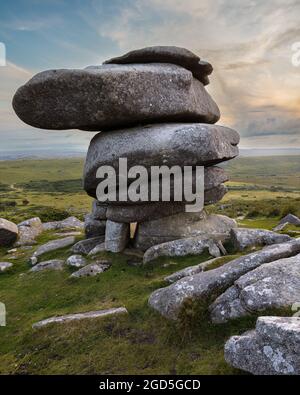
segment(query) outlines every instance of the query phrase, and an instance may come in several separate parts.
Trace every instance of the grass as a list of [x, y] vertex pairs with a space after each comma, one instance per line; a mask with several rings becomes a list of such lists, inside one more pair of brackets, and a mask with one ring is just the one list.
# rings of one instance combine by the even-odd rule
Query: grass
[[[30, 273], [28, 260], [36, 246], [30, 250], [19, 250], [14, 261], [4, 248], [0, 249], [0, 261], [11, 261], [15, 265], [6, 273], [0, 274], [0, 301], [5, 303], [7, 311], [7, 327], [0, 327], [0, 374], [244, 374], [226, 364], [223, 357], [224, 343], [232, 335], [237, 335], [254, 327], [256, 317], [247, 318], [222, 325], [213, 325], [194, 303], [187, 305], [180, 321], [176, 323], [166, 320], [148, 306], [147, 301], [151, 291], [166, 285], [163, 278], [174, 272], [209, 259], [208, 255], [179, 258], [162, 258], [147, 267], [130, 266], [126, 255], [102, 253], [98, 256], [112, 260], [112, 268], [95, 278], [70, 279], [71, 268], [58, 272], [53, 271]], [[90, 208], [92, 199], [79, 189], [83, 161], [79, 159], [56, 160], [24, 160], [0, 162], [0, 216], [17, 222], [35, 216], [40, 216], [43, 221], [61, 219], [68, 215], [76, 215], [81, 218]], [[254, 159], [241, 158], [225, 166], [231, 175], [230, 191], [221, 202], [208, 210], [237, 218], [240, 226], [273, 229], [286, 210], [300, 209], [299, 179], [300, 159], [279, 158], [274, 168], [268, 158]], [[129, 315], [58, 325], [52, 325], [39, 330], [32, 330], [33, 323], [51, 316], [106, 308], [124, 306], [129, 310]], [[46, 255], [42, 259], [60, 258], [65, 259], [72, 253], [66, 248]], [[38, 240], [38, 245], [54, 238], [54, 232], [45, 232]], [[210, 269], [228, 261], [229, 257], [224, 257], [216, 262]], [[297, 233], [300, 228], [289, 227], [288, 231]], [[277, 172], [277, 178], [271, 176]]]

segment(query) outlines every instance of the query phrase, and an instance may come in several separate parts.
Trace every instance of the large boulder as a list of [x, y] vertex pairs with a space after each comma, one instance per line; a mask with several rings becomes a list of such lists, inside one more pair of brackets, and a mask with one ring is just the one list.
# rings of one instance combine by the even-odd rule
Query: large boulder
[[204, 211], [200, 213], [192, 213], [186, 212], [163, 218], [138, 224], [134, 242], [135, 248], [142, 250], [146, 250], [150, 247], [170, 241], [184, 238], [195, 237], [211, 238], [215, 240], [225, 241], [229, 238], [230, 230], [238, 225], [234, 220], [222, 215], [207, 215]]
[[126, 64], [149, 63], [169, 63], [181, 66], [191, 71], [195, 77], [205, 85], [209, 83], [207, 76], [211, 74], [213, 70], [212, 64], [204, 61], [200, 61], [199, 57], [187, 49], [174, 46], [154, 46], [152, 47], [148, 47], [132, 51], [121, 56], [110, 59], [104, 62], [104, 64]]
[[78, 129], [96, 131], [140, 124], [159, 122], [197, 122], [214, 123], [218, 121], [220, 117], [219, 109], [205, 89], [202, 83], [193, 77], [191, 72], [179, 66], [170, 64], [155, 64], [113, 65], [94, 66], [83, 69], [65, 70], [67, 69], [45, 71], [36, 75], [17, 91], [13, 99], [13, 106], [16, 113], [24, 122], [32, 126], [44, 129]]
[[119, 158], [127, 158], [127, 168], [137, 165], [144, 166], [149, 172], [153, 166], [209, 166], [237, 157], [238, 153], [239, 134], [232, 129], [216, 125], [200, 124], [176, 124], [163, 124], [117, 130], [105, 133], [99, 133], [92, 139], [88, 151], [84, 171], [84, 188], [90, 196], [96, 198], [96, 189], [101, 179], [96, 177], [97, 169], [102, 166], [112, 166], [118, 174], [119, 168]]
[[39, 217], [36, 217], [22, 222], [18, 224], [19, 236], [15, 246], [33, 245], [35, 242], [36, 237], [40, 235], [43, 231], [43, 225]]
[[223, 323], [236, 318], [253, 314], [258, 314], [265, 311], [291, 311], [293, 304], [300, 302], [300, 253], [296, 256], [265, 264], [247, 273], [234, 282], [234, 285], [228, 289], [220, 296], [216, 300], [210, 307], [212, 321], [215, 323]]
[[16, 224], [3, 218], [0, 218], [0, 247], [4, 247], [12, 245], [16, 240], [18, 236], [18, 228]]
[[257, 375], [300, 375], [300, 317], [259, 317], [257, 321], [255, 330], [247, 332], [240, 336], [234, 336], [229, 339], [225, 345], [225, 360], [234, 367], [251, 373]]
[[105, 249], [108, 251], [117, 253], [123, 251], [126, 247], [129, 241], [130, 233], [130, 228], [129, 224], [125, 223], [119, 223], [108, 220], [107, 223], [105, 237]]
[[156, 290], [150, 295], [149, 304], [156, 310], [166, 317], [172, 319], [177, 319], [180, 312], [186, 301], [191, 299], [208, 305], [220, 295], [236, 281], [240, 277], [250, 271], [264, 264], [280, 259], [294, 256], [300, 253], [300, 239], [294, 239], [285, 243], [277, 244], [266, 247], [259, 251], [240, 257], [217, 268], [193, 275], [182, 279], [167, 287]]
[[231, 238], [234, 248], [238, 251], [242, 251], [250, 247], [257, 246], [262, 246], [281, 243], [290, 240], [291, 238], [289, 235], [280, 234], [270, 231], [262, 229], [239, 228], [231, 229]]
[[212, 239], [208, 239], [201, 237], [193, 237], [176, 240], [167, 242], [157, 245], [150, 247], [145, 253], [143, 259], [143, 263], [146, 264], [160, 257], [182, 257], [192, 255], [200, 255], [207, 250], [211, 256], [218, 257], [221, 255], [217, 242]]

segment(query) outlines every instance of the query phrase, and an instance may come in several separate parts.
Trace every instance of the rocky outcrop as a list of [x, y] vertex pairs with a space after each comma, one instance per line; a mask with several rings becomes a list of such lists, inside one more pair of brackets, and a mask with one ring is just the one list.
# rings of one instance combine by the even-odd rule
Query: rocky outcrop
[[220, 296], [216, 300], [210, 307], [211, 314], [211, 318], [214, 323], [223, 323], [233, 319], [252, 314], [258, 315], [260, 312], [277, 311], [280, 315], [280, 311], [292, 311], [292, 306], [300, 301], [300, 253], [296, 256], [284, 259], [280, 259], [270, 263], [267, 263], [247, 273], [234, 282], [234, 285], [228, 289]]
[[240, 336], [234, 336], [229, 339], [225, 345], [225, 360], [234, 367], [251, 373], [257, 375], [300, 375], [300, 318], [296, 317], [260, 317], [257, 321], [255, 330], [247, 332]]
[[114, 308], [103, 310], [93, 311], [81, 313], [65, 315], [66, 316], [57, 316], [46, 319], [33, 324], [31, 328], [36, 329], [44, 327], [54, 323], [58, 323], [61, 324], [86, 319], [90, 319], [101, 318], [114, 315], [122, 314], [126, 314], [128, 313], [127, 309], [123, 307]]
[[259, 251], [243, 256], [225, 264], [218, 268], [184, 278], [167, 287], [156, 290], [150, 295], [149, 302], [150, 306], [166, 317], [172, 319], [177, 319], [179, 313], [184, 304], [188, 300], [196, 300], [204, 304], [210, 304], [216, 297], [220, 295], [236, 281], [241, 276], [262, 265], [280, 259], [294, 256], [300, 253], [300, 238], [283, 243], [269, 246]]
[[12, 245], [16, 240], [18, 236], [18, 228], [16, 224], [3, 218], [0, 218], [0, 247], [6, 247]]
[[231, 240], [236, 251], [242, 251], [250, 247], [257, 246], [262, 246], [276, 244], [284, 242], [291, 240], [291, 237], [287, 235], [281, 234], [266, 230], [262, 229], [240, 228], [235, 228], [231, 230]]

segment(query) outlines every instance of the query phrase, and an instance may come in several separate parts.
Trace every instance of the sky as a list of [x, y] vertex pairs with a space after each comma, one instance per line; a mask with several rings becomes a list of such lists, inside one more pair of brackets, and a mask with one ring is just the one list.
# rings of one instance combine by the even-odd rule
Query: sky
[[12, 110], [11, 103], [14, 92], [37, 72], [54, 68], [79, 68], [102, 63], [105, 59], [122, 54], [134, 49], [155, 45], [174, 45], [188, 48], [204, 59], [212, 63], [214, 70], [208, 90], [220, 107], [221, 117], [219, 124], [235, 128], [241, 135], [241, 148], [300, 148], [300, 66], [292, 62], [296, 47], [300, 49], [300, 0], [242, 0], [74, 0], [18, 0], [12, 1], [0, 0], [0, 41], [6, 45], [7, 66], [0, 68], [0, 156], [3, 152], [32, 150], [38, 153], [50, 151], [81, 152], [85, 151], [93, 134], [79, 131], [44, 131], [27, 126], [18, 119]]

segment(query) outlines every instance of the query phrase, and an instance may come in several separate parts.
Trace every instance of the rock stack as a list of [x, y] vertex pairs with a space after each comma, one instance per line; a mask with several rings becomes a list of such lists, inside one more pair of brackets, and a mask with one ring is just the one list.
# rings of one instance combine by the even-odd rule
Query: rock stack
[[[186, 49], [174, 47], [151, 47], [130, 52], [123, 56], [109, 60], [100, 66], [91, 66], [81, 70], [53, 70], [39, 73], [17, 91], [12, 104], [17, 114], [27, 124], [44, 129], [78, 129], [88, 131], [101, 131], [91, 141], [84, 168], [84, 188], [91, 197], [97, 198], [96, 190], [99, 183], [96, 173], [100, 166], [112, 166], [118, 174], [119, 158], [127, 158], [129, 168], [140, 164], [149, 170], [153, 166], [205, 166], [205, 205], [212, 204], [220, 200], [227, 191], [223, 183], [228, 180], [223, 169], [214, 165], [238, 156], [239, 136], [237, 132], [226, 127], [214, 125], [220, 118], [219, 108], [205, 89], [213, 69], [211, 65]], [[185, 213], [185, 202], [169, 201], [146, 202], [120, 201], [109, 201], [104, 204], [94, 200], [91, 214], [86, 217], [86, 237], [96, 237], [105, 234], [105, 246], [108, 251], [119, 252], [126, 247], [130, 239], [130, 223], [137, 223], [134, 239], [130, 241], [137, 249], [146, 250], [155, 245], [173, 240], [197, 236], [222, 240], [228, 236], [231, 228], [236, 226], [234, 221], [224, 216], [207, 215], [204, 210], [199, 213]]]

